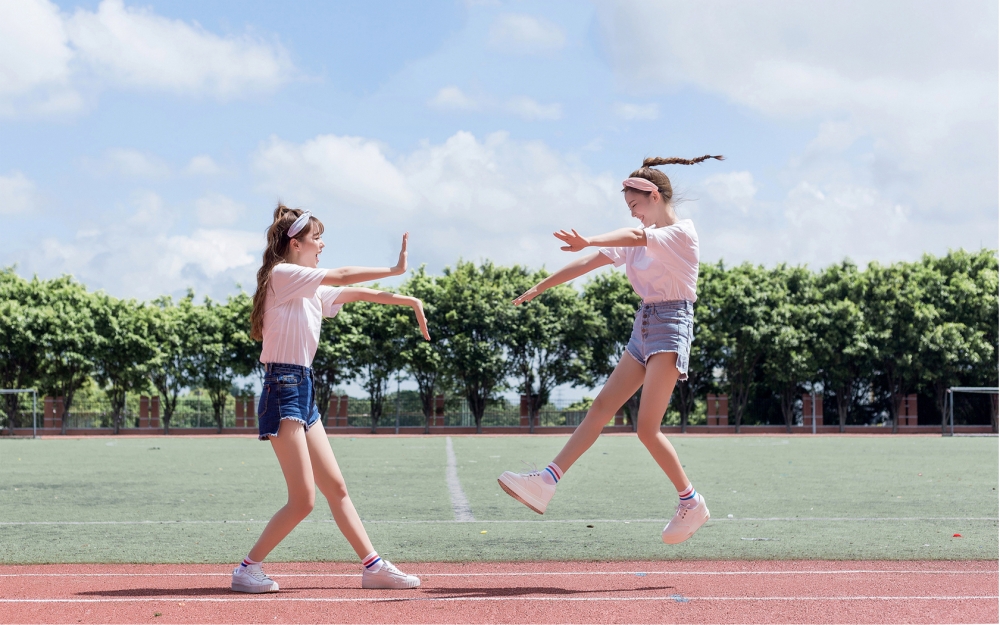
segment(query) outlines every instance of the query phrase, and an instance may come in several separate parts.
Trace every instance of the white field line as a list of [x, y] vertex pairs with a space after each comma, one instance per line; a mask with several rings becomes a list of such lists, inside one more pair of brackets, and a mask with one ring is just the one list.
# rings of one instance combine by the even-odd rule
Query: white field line
[[[464, 520], [457, 518], [460, 511], [456, 506], [453, 492], [453, 506], [456, 516], [454, 520], [415, 520], [361, 519], [366, 524], [412, 525], [470, 523], [497, 524], [589, 524], [600, 523], [611, 524], [650, 523], [661, 524], [670, 519], [506, 519], [474, 519], [459, 483], [458, 490], [460, 498], [459, 503], [464, 502], [470, 518]], [[999, 522], [1000, 518], [994, 517], [736, 517], [734, 518], [713, 518], [708, 523], [719, 522], [871, 522], [879, 521], [898, 522], [936, 521]], [[213, 525], [220, 524], [266, 524], [268, 519], [250, 520], [144, 520], [122, 521], [0, 521], [0, 526], [64, 525], [69, 526], [92, 525], [140, 525], [161, 524], [165, 525], [184, 524], [196, 525], [201, 524]], [[334, 519], [306, 519], [299, 523], [334, 523]]]
[[[1000, 571], [994, 570], [911, 570], [852, 569], [848, 570], [786, 570], [764, 571], [581, 571], [525, 572], [455, 573], [432, 573], [412, 571], [416, 575], [423, 577], [525, 577], [548, 576], [612, 576], [616, 575], [629, 576], [750, 576], [782, 575], [846, 575], [869, 574], [888, 575], [911, 574], [934, 575], [999, 575]], [[72, 573], [72, 577], [229, 577], [232, 573], [226, 572], [217, 573]], [[271, 571], [272, 576], [280, 578], [361, 578], [361, 573], [279, 573]], [[15, 578], [24, 577], [65, 577], [67, 572], [59, 573], [40, 573], [0, 574], [0, 578], [7, 577]]]
[[454, 522], [471, 522], [475, 521], [471, 508], [465, 495], [462, 489], [457, 470], [457, 463], [454, 451], [451, 436], [446, 437], [446, 457], [447, 461], [446, 470], [446, 479], [455, 518]]
[[484, 597], [390, 597], [385, 596], [344, 598], [339, 597], [319, 598], [297, 597], [248, 597], [214, 598], [177, 596], [173, 597], [149, 597], [82, 599], [70, 598], [53, 599], [41, 598], [15, 599], [0, 599], [0, 604], [32, 604], [55, 603], [59, 604], [78, 603], [86, 604], [103, 603], [158, 603], [169, 602], [192, 603], [244, 603], [249, 602], [265, 604], [275, 602], [328, 603], [418, 602], [597, 602], [648, 601], [685, 603], [695, 601], [787, 602], [810, 601], [944, 601], [997, 600], [1000, 595], [935, 596], [931, 595], [905, 596], [794, 596], [747, 597], [727, 596], [684, 596], [679, 594], [663, 596], [632, 596], [624, 597], [619, 595], [614, 596], [596, 597], [540, 597], [520, 596], [515, 598], [508, 596]]

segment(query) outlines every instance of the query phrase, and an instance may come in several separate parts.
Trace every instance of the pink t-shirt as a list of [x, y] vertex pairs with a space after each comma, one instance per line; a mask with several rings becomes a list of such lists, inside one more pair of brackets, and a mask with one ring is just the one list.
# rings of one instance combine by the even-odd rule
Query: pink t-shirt
[[280, 263], [272, 269], [268, 292], [265, 296], [263, 326], [263, 345], [260, 359], [261, 363], [284, 363], [310, 367], [317, 349], [323, 317], [334, 317], [344, 305], [335, 303], [344, 287], [321, 286], [321, 282], [327, 274], [327, 269], [306, 267], [288, 263]]
[[600, 252], [612, 260], [616, 268], [625, 263], [628, 278], [635, 291], [645, 303], [655, 303], [676, 300], [687, 300], [693, 302], [697, 299], [696, 290], [699, 267], [699, 250], [698, 237], [692, 221], [686, 218], [670, 226], [644, 229], [647, 240], [646, 246], [609, 247], [600, 248]]

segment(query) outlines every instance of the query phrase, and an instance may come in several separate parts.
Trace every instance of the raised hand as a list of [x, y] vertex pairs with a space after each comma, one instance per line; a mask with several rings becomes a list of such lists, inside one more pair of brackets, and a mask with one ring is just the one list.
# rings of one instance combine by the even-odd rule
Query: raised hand
[[407, 258], [408, 254], [407, 250], [408, 242], [408, 232], [405, 232], [402, 238], [402, 243], [397, 264], [393, 269], [399, 274], [405, 273], [407, 266]]
[[567, 244], [559, 249], [566, 251], [576, 252], [586, 248], [589, 244], [587, 238], [579, 234], [574, 228], [568, 232], [563, 230], [553, 233], [555, 237]]

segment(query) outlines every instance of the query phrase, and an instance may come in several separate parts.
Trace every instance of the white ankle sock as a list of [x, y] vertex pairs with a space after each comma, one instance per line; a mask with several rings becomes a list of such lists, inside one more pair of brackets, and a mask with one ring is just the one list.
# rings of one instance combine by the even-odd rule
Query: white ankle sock
[[376, 552], [372, 552], [363, 559], [362, 563], [365, 569], [374, 573], [379, 571], [382, 567], [383, 562]]
[[563, 472], [553, 461], [541, 472], [543, 480], [546, 484], [555, 485], [559, 482], [563, 475]]

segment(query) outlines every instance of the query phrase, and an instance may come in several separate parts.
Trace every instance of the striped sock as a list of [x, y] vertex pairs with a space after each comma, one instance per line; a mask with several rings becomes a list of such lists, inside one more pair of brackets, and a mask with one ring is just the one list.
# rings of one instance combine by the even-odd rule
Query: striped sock
[[254, 561], [247, 556], [243, 561], [241, 564], [241, 567], [246, 567], [255, 565], [259, 565], [262, 563], [260, 562]]
[[361, 561], [366, 570], [373, 572], [378, 572], [382, 566], [382, 559], [378, 556], [377, 552], [372, 552]]
[[694, 485], [689, 484], [685, 490], [678, 492], [681, 502], [687, 504], [691, 504], [695, 502], [695, 497], [697, 493], [693, 486]]
[[553, 462], [546, 467], [542, 473], [544, 481], [553, 485], [557, 484], [563, 476], [563, 471]]

